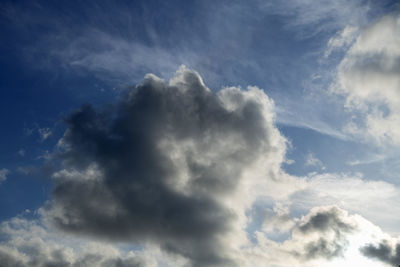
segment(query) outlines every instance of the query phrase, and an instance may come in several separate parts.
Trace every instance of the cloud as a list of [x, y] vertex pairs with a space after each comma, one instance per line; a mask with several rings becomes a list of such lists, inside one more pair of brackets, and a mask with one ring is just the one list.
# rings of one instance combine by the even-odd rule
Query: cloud
[[262, 230], [270, 234], [277, 233], [275, 232], [282, 233], [289, 232], [295, 225], [295, 221], [294, 219], [290, 217], [289, 210], [286, 208], [278, 207], [274, 207], [274, 209], [273, 210], [267, 209], [266, 212], [266, 217], [264, 221], [262, 226]]
[[280, 165], [284, 159], [286, 142], [274, 125], [273, 102], [258, 88], [250, 87], [246, 90], [232, 87], [213, 92], [206, 87], [197, 73], [182, 66], [168, 84], [154, 75], [148, 75], [145, 81], [132, 89], [126, 97], [110, 109], [104, 111], [96, 110], [90, 105], [84, 106], [65, 119], [69, 127], [59, 143], [64, 168], [53, 174], [54, 186], [53, 199], [50, 203], [47, 212], [47, 219], [64, 231], [117, 241], [127, 241], [135, 243], [150, 242], [157, 244], [166, 251], [191, 259], [193, 266], [235, 266], [232, 247], [246, 241], [245, 234], [241, 229], [245, 227], [246, 219], [245, 212], [255, 200], [257, 189], [267, 181], [279, 179]]
[[396, 185], [383, 181], [366, 180], [359, 174], [344, 174], [326, 173], [322, 174], [314, 174], [307, 178], [307, 187], [294, 193], [290, 197], [292, 210], [299, 210], [304, 212], [314, 207], [316, 202], [322, 205], [335, 205], [346, 210], [362, 215], [373, 223], [378, 225], [391, 234], [398, 235], [398, 227], [400, 220], [396, 214], [400, 211], [400, 206], [398, 200], [400, 196], [400, 190]]
[[141, 252], [130, 251], [125, 253], [116, 247], [108, 244], [97, 242], [74, 239], [61, 235], [42, 225], [39, 220], [28, 220], [22, 216], [18, 216], [0, 223], [0, 233], [1, 237], [0, 248], [0, 258], [1, 266], [6, 267], [42, 267], [46, 266], [79, 267], [91, 266], [108, 267], [141, 267], [146, 266], [153, 267], [157, 266], [155, 259], [150, 258], [152, 255]]
[[[382, 266], [373, 259], [375, 254], [385, 254], [381, 252], [371, 252], [373, 246], [382, 243], [392, 246], [396, 244], [396, 240], [362, 217], [356, 214], [351, 214], [335, 206], [313, 207], [309, 213], [300, 218], [289, 218], [284, 210], [277, 211], [284, 222], [290, 220], [295, 223], [291, 228], [289, 238], [281, 242], [269, 240], [264, 232], [256, 232], [256, 242], [235, 249], [235, 264], [242, 266], [271, 266], [282, 267], [290, 265], [306, 267], [345, 266]], [[97, 240], [88, 239], [84, 236], [67, 235], [43, 223], [42, 219], [46, 219], [46, 213], [42, 209], [39, 215], [45, 216], [28, 219], [21, 215], [5, 221], [0, 224], [0, 260], [4, 267], [19, 266], [65, 266], [72, 267], [95, 266], [107, 267], [128, 266], [142, 266], [150, 267], [161, 266], [190, 266], [194, 265], [183, 258], [171, 257], [145, 241], [140, 247], [114, 244]], [[198, 266], [209, 266], [209, 264], [203, 263]], [[31, 213], [27, 210], [27, 215]], [[382, 261], [386, 260], [381, 257]]]
[[[32, 123], [34, 124], [30, 127], [25, 127], [24, 130], [26, 136], [32, 136], [32, 134], [37, 133], [38, 137], [39, 137], [39, 141], [43, 142], [44, 141], [48, 139], [53, 133], [51, 129], [47, 127], [40, 128], [39, 124], [37, 123]], [[18, 152], [18, 153], [20, 156], [24, 156], [25, 155], [25, 151], [24, 149], [20, 149]]]
[[395, 266], [399, 265], [400, 261], [400, 243], [393, 244], [393, 243], [387, 240], [382, 240], [379, 244], [375, 245], [376, 244], [369, 244], [361, 248], [360, 249], [363, 254], [368, 257], [377, 259], [381, 261], [392, 265]]
[[346, 163], [347, 165], [354, 166], [360, 165], [371, 164], [384, 161], [386, 159], [386, 155], [380, 154], [369, 154], [371, 155], [366, 155], [365, 158], [361, 159], [353, 160]]
[[[96, 30], [90, 29], [71, 42], [65, 42], [58, 44], [64, 48], [53, 50], [52, 55], [60, 59], [63, 63], [65, 68], [73, 68], [79, 70], [88, 70], [100, 79], [112, 80], [113, 84], [120, 81], [131, 82], [136, 82], [143, 78], [135, 75], [135, 73], [145, 73], [151, 70], [164, 76], [169, 76], [183, 62], [189, 63], [194, 59], [194, 55], [186, 51], [182, 51], [178, 54], [158, 46], [154, 47], [135, 42], [111, 35], [100, 30]], [[62, 35], [57, 39], [70, 39], [71, 37]], [[96, 49], [91, 48], [96, 47]]]
[[278, 267], [289, 266], [315, 267], [342, 266], [346, 267], [359, 266], [366, 266], [370, 267], [385, 266], [368, 257], [361, 252], [361, 248], [371, 243], [374, 243], [382, 239], [392, 239], [389, 235], [373, 224], [358, 214], [352, 214], [336, 206], [321, 206], [313, 207], [306, 215], [299, 218], [291, 218], [295, 223], [286, 239], [277, 241], [272, 240], [268, 238], [269, 234], [261, 231], [255, 233], [256, 243], [252, 246], [243, 248], [240, 252], [246, 260], [244, 266], [274, 266]]
[[[294, 265], [345, 258], [353, 236], [359, 229], [358, 219], [337, 207], [314, 208], [316, 202], [325, 205], [337, 204], [341, 207], [385, 222], [390, 221], [391, 215], [381, 216], [388, 211], [385, 203], [393, 209], [398, 190], [390, 184], [383, 182], [364, 181], [359, 177], [350, 177], [331, 174], [314, 175], [306, 179], [285, 174], [280, 167], [285, 160], [286, 140], [274, 126], [274, 103], [258, 88], [250, 87], [246, 90], [232, 87], [213, 92], [207, 88], [197, 73], [182, 66], [169, 83], [151, 74], [118, 102], [102, 110], [85, 105], [66, 118], [67, 130], [58, 145], [63, 167], [52, 174], [54, 185], [53, 198], [44, 209], [44, 220], [65, 232], [96, 239], [137, 244], [152, 244], [168, 254], [176, 255], [191, 266], [252, 266], [249, 254], [262, 249], [275, 251], [284, 258], [290, 257]], [[277, 208], [281, 204], [283, 209], [273, 209], [276, 215], [268, 216], [255, 231], [256, 243], [248, 239], [249, 213], [255, 204], [271, 200]], [[291, 234], [280, 246], [266, 237], [277, 231], [282, 235]], [[306, 212], [311, 209], [311, 213], [300, 219], [292, 217], [290, 211]], [[285, 266], [281, 260], [276, 259], [278, 266]], [[381, 195], [375, 197], [376, 190], [381, 190]]]
[[337, 34], [330, 38], [327, 44], [327, 48], [324, 54], [324, 57], [327, 57], [332, 53], [337, 50], [341, 50], [345, 48], [348, 48], [353, 42], [358, 32], [358, 31], [357, 27], [351, 26], [346, 26], [341, 32]]
[[336, 207], [330, 207], [326, 209], [320, 208], [308, 215], [308, 216], [304, 223], [299, 226], [299, 230], [304, 234], [312, 232], [324, 232], [328, 230], [328, 229], [332, 229], [336, 232], [342, 232], [340, 231], [348, 232], [354, 228], [344, 222], [340, 217], [344, 217], [345, 213], [341, 210]]
[[348, 132], [359, 135], [365, 135], [365, 131], [371, 137], [380, 142], [398, 144], [400, 143], [400, 130], [397, 125], [400, 125], [400, 53], [400, 25], [399, 12], [384, 16], [361, 32], [359, 36], [347, 53], [345, 57], [339, 66], [337, 80], [337, 92], [343, 93], [347, 98], [347, 106], [351, 109], [362, 113], [345, 128]]
[[[256, 242], [239, 248], [235, 252], [235, 263], [240, 266], [276, 266], [281, 267], [291, 265], [307, 267], [344, 266], [357, 266], [361, 263], [368, 263], [362, 266], [381, 266], [368, 255], [364, 255], [364, 248], [385, 240], [386, 243], [395, 244], [395, 240], [359, 215], [349, 213], [344, 210], [334, 206], [324, 206], [322, 207], [315, 207], [306, 215], [300, 218], [291, 218], [295, 223], [288, 239], [282, 242], [270, 241], [263, 232], [256, 232]], [[126, 244], [113, 244], [80, 236], [67, 235], [43, 223], [42, 219], [47, 218], [34, 216], [29, 220], [26, 215], [32, 216], [28, 210], [25, 215], [21, 215], [2, 222], [0, 226], [0, 261], [5, 267], [18, 266], [40, 267], [45, 266], [65, 266], [72, 267], [95, 266], [107, 267], [128, 266], [152, 267], [159, 266], [190, 266], [193, 264], [184, 259], [170, 256], [148, 243], [133, 247]], [[352, 253], [358, 253], [359, 259]], [[203, 264], [199, 266], [208, 266], [208, 264]], [[341, 264], [343, 260], [347, 264]]]
[[310, 152], [306, 155], [305, 164], [307, 166], [312, 166], [321, 168], [323, 171], [325, 168], [325, 167], [321, 160], [317, 159], [314, 154]]
[[[67, 130], [58, 143], [58, 154], [49, 160], [61, 159], [60, 168], [52, 174], [54, 188], [52, 197], [41, 211], [44, 226], [37, 227], [48, 233], [48, 227], [56, 226], [57, 235], [86, 239], [104, 244], [103, 240], [112, 246], [123, 243], [147, 248], [155, 248], [164, 257], [173, 257], [177, 262], [165, 266], [285, 266], [325, 266], [345, 260], [353, 264], [374, 261], [362, 254], [360, 248], [377, 241], [373, 234], [380, 240], [388, 237], [360, 215], [351, 215], [341, 208], [375, 219], [379, 218], [386, 222], [391, 220], [396, 212], [398, 191], [395, 186], [385, 182], [365, 181], [360, 177], [331, 174], [314, 175], [307, 178], [290, 176], [281, 170], [281, 164], [285, 161], [286, 141], [275, 126], [274, 104], [262, 90], [252, 87], [245, 89], [230, 87], [214, 92], [207, 88], [198, 74], [182, 66], [168, 83], [153, 75], [147, 75], [145, 81], [133, 88], [119, 101], [101, 110], [86, 104], [65, 118]], [[79, 249], [76, 255], [75, 246], [46, 238], [37, 242], [29, 235], [31, 231], [22, 232], [27, 240], [19, 245], [11, 238], [1, 244], [4, 260], [24, 265], [36, 260], [43, 265], [54, 262], [61, 266], [65, 263], [77, 265], [85, 260], [99, 260], [91, 265], [114, 266], [115, 262], [147, 265], [134, 255], [124, 254], [118, 250], [115, 254], [92, 257]], [[255, 205], [262, 205], [270, 200], [275, 209], [249, 233], [250, 215]], [[278, 232], [279, 242], [268, 239]], [[339, 206], [314, 207], [315, 203]], [[389, 206], [393, 212], [385, 216]], [[308, 214], [300, 218], [298, 214]], [[383, 194], [375, 195], [376, 190]], [[35, 252], [32, 247], [41, 249]]]
[[[260, 1], [261, 5], [269, 8], [271, 13], [276, 13], [290, 17], [288, 24], [288, 26], [297, 28], [299, 34], [306, 37], [328, 31], [330, 31], [344, 28], [349, 25], [351, 27], [356, 26], [365, 22], [367, 14], [370, 8], [370, 5], [364, 1], [360, 0], [342, 1], [344, 0], [334, 1], [334, 2], [326, 0], [316, 2], [311, 0], [292, 0], [287, 2], [273, 1]], [[303, 28], [305, 26], [309, 26], [306, 32]]]
[[38, 131], [41, 141], [43, 141], [47, 139], [52, 135], [52, 130], [51, 132], [50, 128], [39, 128]]
[[1, 168], [3, 169], [0, 169], [0, 184], [6, 180], [7, 179], [7, 175], [11, 172], [7, 169], [5, 168]]
[[26, 153], [26, 151], [25, 150], [21, 148], [18, 152], [18, 155], [22, 157], [24, 157]]
[[308, 259], [320, 258], [329, 259], [336, 257], [341, 256], [347, 245], [347, 235], [356, 229], [356, 224], [347, 218], [348, 216], [345, 211], [333, 206], [334, 207], [320, 208], [315, 208], [304, 218], [302, 223], [295, 229], [293, 235], [295, 239], [302, 240], [304, 250], [295, 254]]

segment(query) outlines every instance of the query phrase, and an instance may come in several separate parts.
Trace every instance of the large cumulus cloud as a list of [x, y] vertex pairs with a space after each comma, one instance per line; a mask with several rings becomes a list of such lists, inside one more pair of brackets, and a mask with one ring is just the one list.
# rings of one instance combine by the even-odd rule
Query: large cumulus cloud
[[[246, 219], [244, 213], [257, 196], [250, 194], [253, 188], [269, 179], [277, 179], [279, 168], [285, 153], [285, 140], [274, 126], [273, 103], [261, 90], [253, 87], [243, 90], [236, 88], [225, 88], [217, 92], [212, 92], [205, 86], [197, 73], [182, 67], [168, 83], [152, 75], [148, 75], [145, 81], [131, 90], [123, 100], [103, 111], [97, 110], [89, 105], [84, 106], [66, 118], [68, 129], [59, 144], [64, 167], [53, 175], [55, 183], [53, 199], [49, 205], [47, 215], [49, 220], [65, 231], [120, 241], [140, 242], [144, 241], [155, 242], [167, 251], [175, 253], [189, 259], [194, 266], [235, 265], [229, 251], [231, 234], [240, 229]], [[262, 175], [252, 176], [252, 169], [262, 170]]]

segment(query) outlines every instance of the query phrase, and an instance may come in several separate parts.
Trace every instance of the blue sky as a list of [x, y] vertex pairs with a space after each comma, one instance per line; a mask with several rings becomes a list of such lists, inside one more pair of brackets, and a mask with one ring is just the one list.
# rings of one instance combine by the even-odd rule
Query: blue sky
[[[103, 257], [89, 264], [96, 266], [116, 266], [118, 261], [130, 266], [286, 266], [285, 259], [296, 266], [389, 266], [400, 263], [399, 244], [400, 222], [396, 215], [400, 210], [399, 165], [400, 143], [400, 27], [399, 6], [396, 1], [315, 1], [311, 0], [191, 1], [153, 1], [3, 1], [0, 5], [0, 125], [0, 238], [0, 261], [27, 266], [44, 266], [49, 262], [61, 262], [67, 266], [84, 266], [87, 251], [95, 255], [107, 250]], [[35, 244], [32, 240], [41, 239], [41, 257], [34, 264], [30, 253], [19, 259], [23, 244], [14, 242], [17, 234], [22, 232], [27, 246]], [[198, 246], [194, 245], [197, 235], [189, 234], [183, 238], [170, 229], [189, 228], [201, 234], [211, 219], [212, 226]], [[124, 226], [137, 224], [144, 234], [118, 224], [99, 211], [104, 207], [117, 214]], [[160, 216], [171, 209], [180, 211], [179, 219]], [[49, 256], [49, 245], [59, 247], [61, 257]], [[221, 214], [220, 220], [203, 218], [205, 213]], [[156, 202], [146, 190], [162, 192]], [[326, 217], [326, 227], [313, 222]], [[219, 254], [211, 244], [224, 248]], [[95, 221], [108, 222], [102, 229]], [[65, 234], [69, 241], [61, 242]], [[391, 253], [383, 253], [383, 246]]]

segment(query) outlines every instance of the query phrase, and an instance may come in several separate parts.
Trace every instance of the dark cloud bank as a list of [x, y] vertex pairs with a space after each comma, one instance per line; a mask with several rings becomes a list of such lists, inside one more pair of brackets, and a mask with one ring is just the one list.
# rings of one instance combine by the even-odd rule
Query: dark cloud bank
[[149, 74], [145, 81], [132, 90], [122, 101], [106, 111], [100, 111], [87, 104], [66, 118], [68, 128], [61, 142], [64, 169], [54, 174], [55, 188], [47, 215], [52, 222], [65, 231], [94, 236], [110, 240], [135, 242], [148, 241], [157, 243], [166, 251], [180, 255], [190, 260], [192, 266], [235, 266], [225, 250], [221, 238], [230, 231], [237, 215], [220, 200], [236, 190], [244, 168], [264, 155], [276, 151], [270, 141], [276, 130], [270, 119], [266, 119], [265, 94], [259, 89], [241, 90], [237, 88], [226, 88], [216, 93], [208, 90], [196, 72], [181, 68], [169, 83]]

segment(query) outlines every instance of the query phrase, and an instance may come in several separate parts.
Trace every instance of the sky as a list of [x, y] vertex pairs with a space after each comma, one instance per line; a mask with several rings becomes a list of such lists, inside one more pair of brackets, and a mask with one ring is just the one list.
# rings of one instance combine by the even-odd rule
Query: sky
[[14, 1], [2, 0], [0, 7], [0, 267], [90, 266], [111, 267], [205, 267], [238, 266], [259, 267], [398, 266], [400, 262], [400, 45], [400, 2], [385, 0], [280, 0], [106, 1]]

